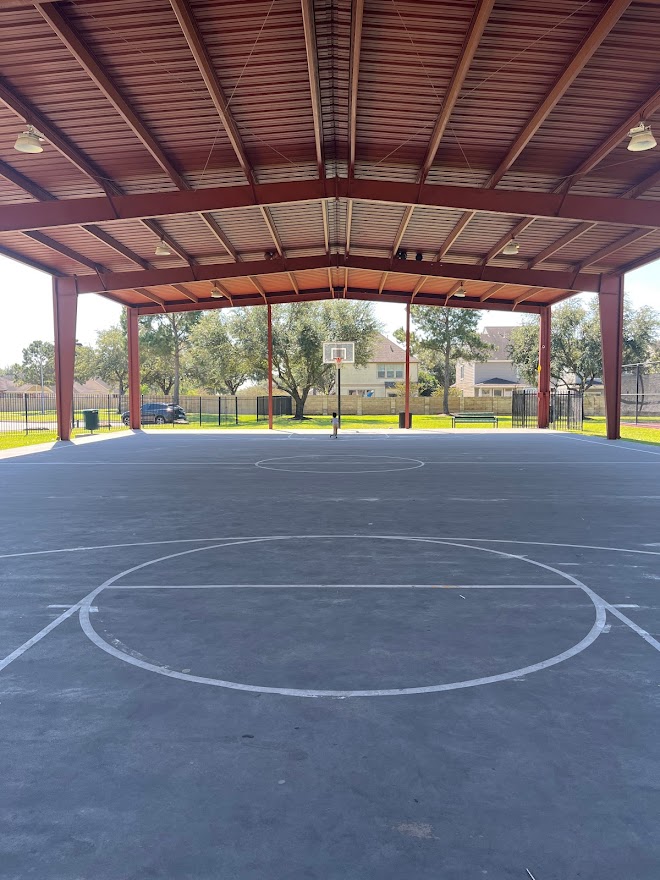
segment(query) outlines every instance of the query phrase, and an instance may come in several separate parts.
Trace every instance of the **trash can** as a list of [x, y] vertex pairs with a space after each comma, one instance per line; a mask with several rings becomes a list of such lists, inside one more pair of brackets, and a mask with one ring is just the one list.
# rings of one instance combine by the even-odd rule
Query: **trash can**
[[[405, 412], [399, 412], [399, 428], [402, 429], [406, 428], [406, 416]], [[412, 427], [412, 423], [413, 419], [412, 413], [409, 414], [410, 423], [410, 427]]]
[[98, 409], [87, 409], [82, 411], [82, 414], [84, 418], [84, 425], [85, 429], [91, 432], [99, 429], [99, 414]]

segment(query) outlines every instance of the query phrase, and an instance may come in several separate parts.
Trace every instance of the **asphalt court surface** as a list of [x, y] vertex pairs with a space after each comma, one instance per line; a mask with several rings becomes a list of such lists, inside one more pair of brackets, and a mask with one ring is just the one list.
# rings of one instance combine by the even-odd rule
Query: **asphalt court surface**
[[161, 431], [73, 445], [0, 461], [3, 496], [0, 560], [0, 704], [4, 793], [0, 807], [0, 878], [121, 878], [324, 878], [553, 878], [657, 878], [660, 874], [660, 745], [657, 731], [660, 718], [660, 456], [649, 447], [544, 432], [346, 433], [336, 442], [316, 433], [216, 435]]

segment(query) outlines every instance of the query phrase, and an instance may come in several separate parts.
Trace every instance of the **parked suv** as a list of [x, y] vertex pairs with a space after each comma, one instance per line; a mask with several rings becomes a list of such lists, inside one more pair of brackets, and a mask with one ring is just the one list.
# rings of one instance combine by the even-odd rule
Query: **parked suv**
[[[146, 403], [141, 406], [141, 423], [146, 424], [187, 423], [188, 420], [185, 412], [180, 406], [169, 403]], [[130, 413], [127, 411], [122, 414], [122, 420], [125, 425], [130, 426]]]

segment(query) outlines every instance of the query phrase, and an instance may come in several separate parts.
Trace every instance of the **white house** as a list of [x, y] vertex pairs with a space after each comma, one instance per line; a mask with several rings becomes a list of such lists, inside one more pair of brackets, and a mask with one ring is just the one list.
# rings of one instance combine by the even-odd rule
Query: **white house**
[[486, 362], [458, 360], [456, 366], [456, 380], [453, 387], [460, 390], [465, 397], [496, 397], [511, 396], [513, 390], [530, 387], [520, 376], [508, 353], [513, 326], [504, 326], [500, 327], [486, 327], [480, 335], [483, 341], [495, 347]]
[[[396, 397], [395, 386], [405, 381], [405, 349], [381, 334], [377, 334], [372, 355], [367, 365], [360, 367], [348, 364], [341, 367], [342, 395], [355, 395], [365, 397]], [[418, 359], [411, 355], [410, 362], [410, 383], [416, 383], [418, 379]]]

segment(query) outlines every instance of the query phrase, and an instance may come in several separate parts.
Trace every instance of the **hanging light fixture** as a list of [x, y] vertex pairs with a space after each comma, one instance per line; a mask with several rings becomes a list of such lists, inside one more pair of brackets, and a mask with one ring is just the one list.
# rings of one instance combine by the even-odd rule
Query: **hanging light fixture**
[[632, 128], [628, 133], [630, 140], [627, 146], [627, 151], [638, 152], [646, 151], [657, 147], [657, 142], [651, 130], [651, 126], [640, 120], [640, 124]]
[[224, 297], [223, 296], [223, 292], [218, 288], [217, 283], [217, 282], [215, 282], [211, 290], [211, 297], [215, 299]]
[[14, 145], [14, 149], [23, 153], [32, 153], [34, 154], [43, 152], [43, 148], [42, 144], [43, 138], [31, 125], [28, 125], [25, 131], [18, 136]]
[[155, 255], [160, 256], [171, 256], [172, 252], [162, 237], [155, 250]]
[[463, 282], [461, 282], [460, 286], [454, 291], [453, 296], [461, 298], [464, 298], [466, 295], [466, 291], [464, 287]]
[[511, 239], [504, 247], [502, 250], [502, 254], [507, 255], [517, 255], [520, 250], [520, 244], [516, 239]]

